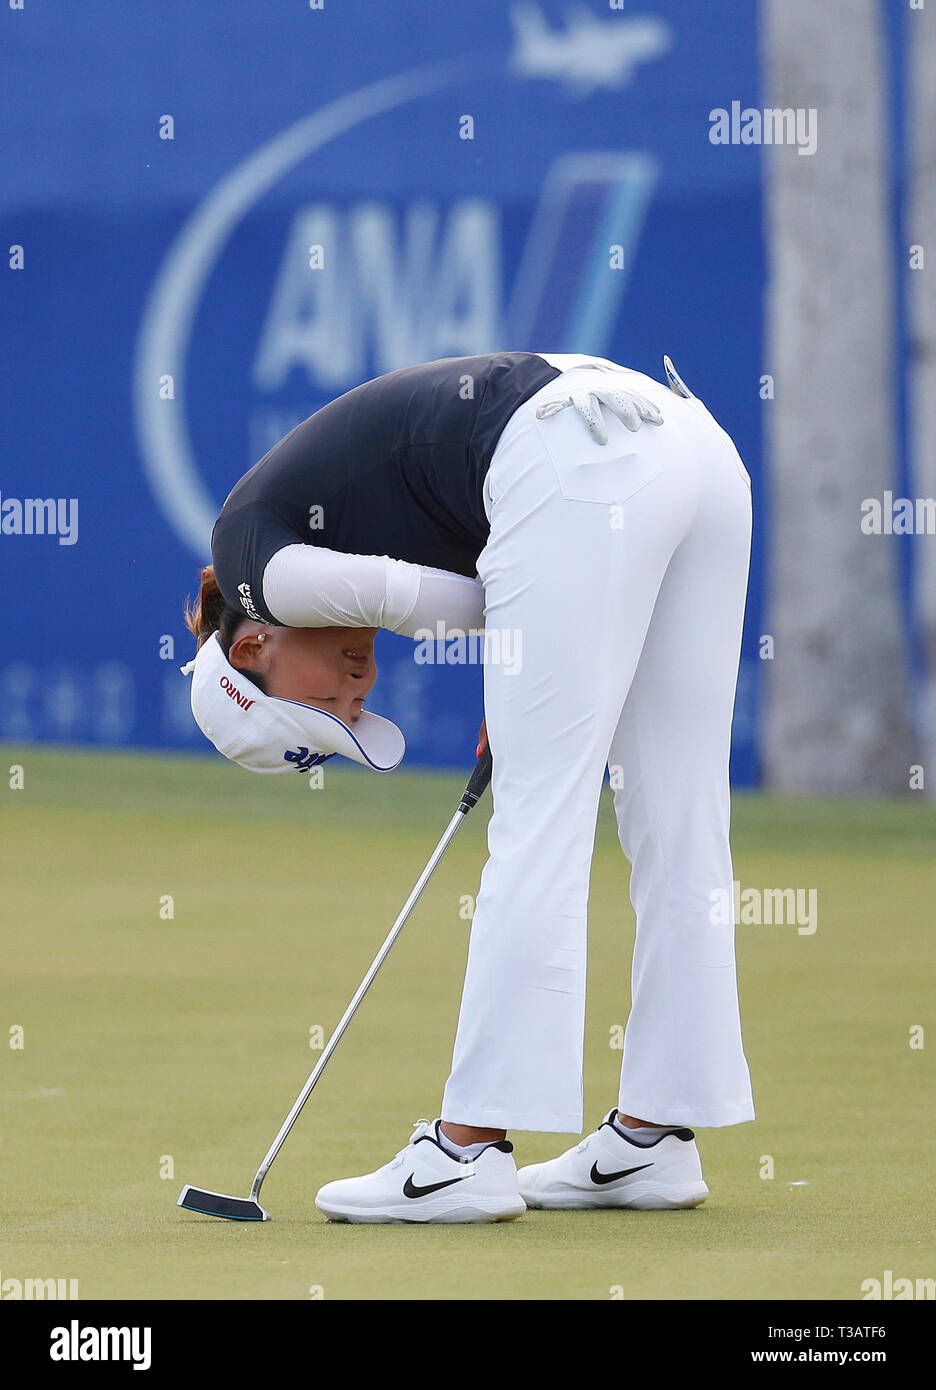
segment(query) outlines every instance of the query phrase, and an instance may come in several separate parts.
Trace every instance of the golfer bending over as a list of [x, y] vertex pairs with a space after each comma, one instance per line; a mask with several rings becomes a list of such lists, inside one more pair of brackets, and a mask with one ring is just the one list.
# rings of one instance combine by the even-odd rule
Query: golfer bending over
[[[484, 664], [485, 723], [493, 757], [493, 808], [454, 1050], [439, 1120], [420, 1126], [400, 1154], [371, 1174], [329, 1182], [315, 1202], [330, 1219], [363, 1222], [504, 1221], [536, 1207], [692, 1207], [708, 1196], [692, 1128], [735, 1125], [753, 1118], [750, 1078], [742, 1047], [732, 925], [709, 918], [714, 892], [732, 901], [728, 756], [750, 551], [750, 481], [732, 441], [664, 359], [669, 386], [600, 358], [505, 352], [442, 360], [390, 373], [347, 392], [300, 424], [237, 483], [221, 509], [191, 626], [199, 639], [191, 699], [198, 724], [222, 753], [256, 772], [301, 770], [337, 753], [384, 772], [400, 763], [405, 744], [398, 728], [364, 708], [376, 678], [372, 644], [378, 627], [411, 636], [435, 625], [522, 635], [522, 664]], [[638, 924], [618, 1102], [594, 1132], [556, 1159], [516, 1170], [508, 1130], [582, 1133], [587, 896], [599, 798], [606, 766], [614, 767], [614, 807]]]

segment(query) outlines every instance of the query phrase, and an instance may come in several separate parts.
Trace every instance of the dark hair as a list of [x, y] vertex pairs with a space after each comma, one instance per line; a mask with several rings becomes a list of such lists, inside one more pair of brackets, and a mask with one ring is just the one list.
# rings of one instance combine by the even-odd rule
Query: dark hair
[[[200, 575], [200, 590], [196, 600], [187, 599], [184, 609], [184, 618], [187, 626], [196, 638], [199, 648], [217, 631], [222, 650], [227, 658], [240, 625], [245, 619], [244, 613], [227, 602], [218, 585], [213, 566], [209, 565], [202, 569]], [[266, 693], [264, 677], [255, 672], [241, 669], [240, 674], [253, 683], [261, 692]]]

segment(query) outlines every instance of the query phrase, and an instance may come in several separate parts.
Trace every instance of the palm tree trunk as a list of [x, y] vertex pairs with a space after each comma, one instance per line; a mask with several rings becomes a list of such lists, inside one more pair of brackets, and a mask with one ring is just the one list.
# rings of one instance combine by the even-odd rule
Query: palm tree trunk
[[886, 98], [881, 14], [875, 0], [761, 0], [767, 106], [818, 109], [818, 150], [811, 156], [790, 145], [764, 148], [769, 271], [765, 371], [775, 377], [775, 400], [765, 402], [766, 470], [771, 539], [766, 630], [774, 636], [774, 657], [766, 669], [764, 763], [767, 786], [785, 792], [849, 794], [907, 790], [911, 757], [904, 645], [893, 537], [861, 532], [861, 503], [896, 484], [892, 243], [888, 218]]
[[[905, 18], [908, 58], [908, 120], [910, 167], [906, 222], [910, 246], [922, 248], [923, 264], [915, 250], [912, 257], [918, 268], [909, 271], [909, 320], [912, 349], [910, 372], [910, 401], [911, 475], [914, 496], [936, 498], [936, 234], [936, 27], [925, 11], [910, 11]], [[921, 713], [923, 747], [921, 761], [926, 770], [925, 792], [936, 797], [936, 537], [926, 536], [915, 539], [915, 607], [922, 627], [926, 665], [926, 676]]]

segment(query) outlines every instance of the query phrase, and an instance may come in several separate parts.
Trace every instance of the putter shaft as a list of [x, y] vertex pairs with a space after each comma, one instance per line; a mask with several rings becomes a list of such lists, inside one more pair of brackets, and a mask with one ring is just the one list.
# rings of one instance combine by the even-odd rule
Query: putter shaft
[[324, 1049], [320, 1058], [291, 1109], [259, 1168], [253, 1182], [250, 1193], [251, 1200], [258, 1201], [261, 1187], [268, 1171], [351, 1020], [395, 942], [414, 907], [451, 841], [466, 818], [468, 808], [463, 802], [452, 818], [399, 915]]
[[248, 1200], [185, 1185], [176, 1204], [205, 1214], [238, 1220], [270, 1220], [269, 1214], [259, 1204], [260, 1189], [267, 1173], [351, 1020], [446, 850], [469, 812], [478, 801], [491, 778], [492, 762], [490, 750], [486, 747], [478, 760], [462, 796], [460, 804], [360, 985], [328, 1042], [319, 1060], [286, 1118], [255, 1176]]

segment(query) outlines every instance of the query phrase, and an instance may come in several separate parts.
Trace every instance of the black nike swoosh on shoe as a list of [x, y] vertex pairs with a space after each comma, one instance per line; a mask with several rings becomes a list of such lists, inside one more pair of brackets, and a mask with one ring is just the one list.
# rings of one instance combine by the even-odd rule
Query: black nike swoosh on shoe
[[637, 1166], [609, 1174], [604, 1174], [600, 1173], [596, 1162], [592, 1167], [590, 1174], [590, 1180], [597, 1185], [602, 1185], [610, 1183], [636, 1172], [653, 1166], [652, 1163]]
[[412, 1173], [406, 1180], [403, 1187], [404, 1196], [408, 1198], [419, 1198], [435, 1192], [455, 1183], [464, 1181], [472, 1175], [468, 1174], [464, 1177], [445, 1180], [431, 1185], [420, 1187], [414, 1186]]

